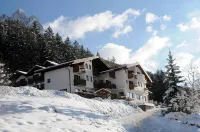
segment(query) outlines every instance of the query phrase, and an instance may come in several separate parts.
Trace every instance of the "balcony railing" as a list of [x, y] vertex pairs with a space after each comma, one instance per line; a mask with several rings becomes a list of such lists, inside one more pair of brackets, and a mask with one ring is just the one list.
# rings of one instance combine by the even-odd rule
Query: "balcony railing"
[[86, 86], [86, 80], [82, 79], [75, 79], [74, 82], [74, 86]]
[[94, 87], [100, 89], [98, 88], [103, 88], [116, 89], [116, 85], [114, 84], [100, 83], [94, 83]]

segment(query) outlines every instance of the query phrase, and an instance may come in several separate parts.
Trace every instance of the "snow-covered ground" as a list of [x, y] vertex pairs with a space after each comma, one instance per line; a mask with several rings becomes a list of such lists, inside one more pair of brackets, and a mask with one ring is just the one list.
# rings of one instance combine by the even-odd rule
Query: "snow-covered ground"
[[182, 121], [172, 120], [167, 117], [162, 117], [160, 113], [160, 109], [153, 109], [146, 112], [143, 112], [135, 103], [118, 100], [110, 101], [112, 100], [103, 100], [99, 98], [93, 99], [89, 99], [83, 98], [75, 94], [70, 94], [65, 92], [55, 91], [41, 91], [31, 87], [14, 88], [10, 87], [0, 87], [0, 132], [67, 132], [135, 132], [194, 132], [199, 131], [197, 127], [186, 124], [182, 124]]
[[126, 131], [116, 120], [120, 118], [139, 113], [144, 112], [139, 108], [133, 103], [128, 104], [127, 102], [123, 101], [116, 101], [97, 99], [86, 99], [74, 94], [70, 94], [65, 92], [55, 91], [40, 91], [35, 88], [27, 87], [20, 88], [4, 87], [0, 87], [0, 132], [33, 132], [37, 131], [46, 132], [59, 132], [63, 131], [84, 132], [88, 131], [95, 132], [100, 132], [104, 131], [121, 132]]
[[[134, 115], [130, 116], [132, 117], [127, 117], [127, 119], [125, 119], [129, 122], [123, 122], [122, 120], [122, 125], [125, 127], [126, 131], [133, 132], [200, 132], [200, 130], [199, 128], [195, 126], [191, 126], [187, 124], [183, 124], [181, 121], [176, 120], [172, 120], [168, 118], [162, 116], [159, 109], [152, 109], [154, 110], [150, 110], [144, 113], [146, 114], [144, 115], [142, 113]], [[134, 119], [138, 117], [139, 115], [139, 120], [136, 120]], [[142, 114], [143, 118], [141, 118], [140, 114], [141, 116]], [[126, 124], [123, 124], [124, 123]]]
[[174, 120], [178, 120], [184, 124], [193, 125], [198, 126], [196, 127], [200, 127], [200, 114], [187, 114], [180, 112], [172, 112], [170, 113], [166, 115], [165, 114], [165, 118], [171, 119]]

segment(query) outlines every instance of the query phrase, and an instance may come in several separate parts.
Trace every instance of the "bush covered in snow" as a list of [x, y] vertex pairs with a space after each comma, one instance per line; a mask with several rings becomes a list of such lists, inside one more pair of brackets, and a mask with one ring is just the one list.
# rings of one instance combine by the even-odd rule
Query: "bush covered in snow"
[[171, 108], [169, 110], [172, 112], [183, 112], [188, 114], [195, 113], [199, 113], [200, 111], [200, 97], [198, 92], [199, 91], [195, 89], [183, 88], [179, 88], [177, 93], [174, 98], [172, 98], [170, 102], [171, 102]]

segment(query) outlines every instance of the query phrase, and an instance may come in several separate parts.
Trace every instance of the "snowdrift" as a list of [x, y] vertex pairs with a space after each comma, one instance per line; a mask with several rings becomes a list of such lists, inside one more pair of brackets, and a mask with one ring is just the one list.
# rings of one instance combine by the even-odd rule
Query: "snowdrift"
[[93, 99], [89, 99], [83, 98], [75, 94], [71, 94], [66, 92], [60, 91], [47, 91], [45, 90], [41, 91], [33, 87], [0, 87], [0, 132], [10, 132], [14, 131], [27, 132], [44, 131], [53, 132], [64, 131], [83, 132], [87, 131], [96, 132], [110, 132], [108, 131], [117, 132], [123, 132], [126, 130], [115, 120], [125, 117], [143, 112], [136, 104], [127, 102], [122, 100], [105, 100], [98, 98]]
[[144, 112], [133, 102], [129, 102], [122, 100], [104, 100], [100, 98], [91, 99], [87, 99], [80, 96], [76, 94], [73, 94], [62, 91], [50, 90], [39, 90], [33, 87], [29, 87], [28, 86], [24, 87], [4, 87], [0, 88], [0, 96], [7, 96], [5, 95], [14, 96], [27, 96], [31, 97], [50, 98], [62, 98], [73, 99], [77, 101], [80, 101], [85, 104], [92, 108], [95, 112], [98, 112], [107, 116], [107, 117], [114, 118], [118, 118], [122, 117], [129, 116], [132, 114], [134, 114]]

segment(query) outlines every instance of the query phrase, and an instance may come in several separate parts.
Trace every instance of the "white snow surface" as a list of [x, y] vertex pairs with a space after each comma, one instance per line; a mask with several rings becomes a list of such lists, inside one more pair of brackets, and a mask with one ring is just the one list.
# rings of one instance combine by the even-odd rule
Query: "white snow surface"
[[192, 125], [196, 125], [194, 126], [200, 127], [200, 114], [187, 114], [180, 112], [172, 112], [170, 113], [166, 115], [165, 114], [165, 118], [173, 119], [174, 120], [178, 120], [185, 124]]
[[126, 129], [126, 131], [131, 132], [200, 132], [200, 130], [198, 127], [189, 125], [178, 120], [173, 120], [166, 118], [161, 115], [160, 110], [162, 109], [157, 108], [155, 109], [149, 110], [143, 114], [143, 113], [136, 114], [126, 118], [125, 121], [124, 121], [120, 119], [122, 124]]
[[105, 100], [97, 98], [95, 99], [89, 99], [83, 98], [75, 94], [71, 94], [66, 92], [56, 91], [47, 91], [45, 90], [41, 91], [35, 88], [31, 87], [22, 87], [18, 88], [10, 87], [0, 87], [0, 132], [34, 132], [38, 131], [45, 132], [60, 132], [64, 131], [69, 132], [71, 131], [76, 132], [109, 132], [122, 132], [126, 131], [116, 120], [123, 117], [126, 117], [133, 114], [141, 113], [143, 111], [135, 105], [133, 102], [128, 104], [126, 101], [118, 100], [110, 101], [112, 100]]

